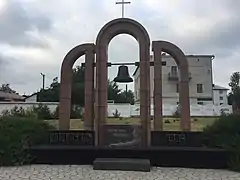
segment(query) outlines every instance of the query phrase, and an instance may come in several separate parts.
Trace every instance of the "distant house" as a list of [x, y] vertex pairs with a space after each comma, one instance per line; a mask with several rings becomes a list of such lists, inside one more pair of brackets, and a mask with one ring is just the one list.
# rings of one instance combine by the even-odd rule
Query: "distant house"
[[213, 84], [213, 100], [215, 105], [228, 105], [227, 91], [230, 89], [223, 87]]
[[[190, 104], [199, 104], [203, 105], [208, 104], [213, 104], [213, 90], [212, 86], [213, 82], [212, 69], [212, 62], [214, 58], [214, 55], [186, 55], [189, 67], [189, 98]], [[171, 104], [175, 105], [179, 103], [179, 94], [180, 88], [179, 84], [180, 76], [180, 72], [176, 63], [172, 56], [166, 54], [162, 54], [162, 61], [167, 63], [162, 68], [162, 98], [163, 104]], [[133, 75], [134, 79], [135, 102], [140, 102], [140, 69], [138, 65]], [[150, 68], [150, 90], [151, 104], [153, 104], [154, 90], [154, 68], [152, 65]], [[149, 60], [153, 62], [154, 58], [152, 54]]]
[[0, 101], [9, 102], [24, 102], [25, 100], [26, 99], [22, 96], [16, 93], [9, 93], [1, 91], [0, 92]]

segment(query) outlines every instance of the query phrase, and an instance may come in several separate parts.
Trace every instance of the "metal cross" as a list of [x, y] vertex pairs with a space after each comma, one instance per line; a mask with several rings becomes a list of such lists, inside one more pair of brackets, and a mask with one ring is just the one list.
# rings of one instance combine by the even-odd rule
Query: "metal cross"
[[116, 4], [121, 4], [122, 6], [122, 18], [124, 18], [124, 5], [132, 3], [130, 2], [126, 2], [123, 0], [120, 2], [116, 2]]

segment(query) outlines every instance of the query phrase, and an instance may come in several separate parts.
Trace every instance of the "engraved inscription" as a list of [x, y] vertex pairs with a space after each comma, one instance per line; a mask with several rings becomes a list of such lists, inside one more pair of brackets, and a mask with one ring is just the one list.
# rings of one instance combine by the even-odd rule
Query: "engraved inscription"
[[50, 137], [49, 138], [50, 144], [71, 144], [88, 145], [93, 145], [93, 137], [92, 133], [80, 132], [53, 132], [55, 133], [50, 133]]
[[135, 147], [140, 146], [141, 140], [140, 135], [140, 131], [138, 126], [128, 125], [106, 125], [105, 128], [105, 136], [104, 140], [105, 140], [104, 144], [109, 147]]
[[166, 134], [167, 140], [168, 143], [173, 144], [181, 144], [186, 142], [186, 135], [182, 133], [181, 134], [177, 133], [168, 133], [170, 134]]

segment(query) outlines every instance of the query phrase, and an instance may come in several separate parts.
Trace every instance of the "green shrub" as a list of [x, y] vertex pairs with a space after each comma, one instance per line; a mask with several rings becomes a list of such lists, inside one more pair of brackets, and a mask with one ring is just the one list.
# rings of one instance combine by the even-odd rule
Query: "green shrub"
[[54, 118], [52, 116], [52, 114], [48, 106], [43, 104], [39, 104], [38, 106], [34, 106], [32, 107], [32, 111], [36, 114], [38, 119], [46, 120]]
[[209, 147], [214, 147], [223, 148], [229, 151], [231, 155], [230, 157], [229, 168], [233, 170], [237, 170], [240, 171], [240, 116], [238, 115], [223, 115], [211, 125], [206, 127], [203, 131], [204, 139], [204, 144]]
[[1, 118], [13, 116], [16, 117], [36, 117], [36, 115], [32, 110], [31, 108], [26, 109], [26, 110], [21, 107], [18, 107], [16, 106], [14, 107], [10, 110], [3, 110], [1, 113]]
[[172, 115], [173, 117], [178, 118], [181, 116], [180, 105], [177, 105], [176, 109], [175, 110]]
[[58, 105], [55, 110], [52, 114], [52, 118], [55, 119], [59, 119], [59, 105]]
[[113, 116], [114, 118], [118, 118], [122, 115], [121, 114], [116, 108], [115, 111], [113, 112]]
[[21, 108], [23, 107], [18, 107], [16, 106], [10, 110], [6, 110], [2, 111], [1, 116], [2, 118], [7, 117], [31, 117], [43, 120], [52, 119], [54, 119], [54, 113], [51, 113], [51, 112], [48, 106], [43, 104], [40, 104], [36, 106], [32, 106], [26, 109]]
[[47, 130], [54, 129], [49, 124], [41, 120], [37, 120], [36, 118], [30, 118], [20, 117], [8, 116], [0, 119], [0, 165], [21, 165], [29, 163], [32, 161], [33, 157], [31, 157], [28, 151], [28, 147], [41, 143], [47, 140]]
[[[81, 106], [77, 105], [73, 105], [71, 109], [71, 115], [70, 115], [71, 117], [69, 118], [74, 119], [82, 119], [84, 115], [83, 108]], [[52, 119], [59, 119], [59, 105], [58, 105], [55, 110], [52, 114]]]
[[168, 119], [164, 121], [165, 124], [170, 123], [171, 123], [170, 120], [168, 120]]
[[84, 111], [83, 113], [83, 108], [79, 105], [72, 105], [70, 118], [73, 119], [82, 119], [83, 117]]
[[193, 121], [196, 122], [199, 120], [196, 118], [194, 118]]

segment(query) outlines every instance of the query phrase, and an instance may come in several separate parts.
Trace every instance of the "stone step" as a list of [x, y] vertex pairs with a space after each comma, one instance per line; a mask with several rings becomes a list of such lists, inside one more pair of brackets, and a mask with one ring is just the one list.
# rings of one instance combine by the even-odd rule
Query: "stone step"
[[119, 158], [98, 158], [94, 160], [93, 165], [93, 169], [96, 170], [114, 170], [131, 171], [137, 171], [150, 172], [151, 165], [149, 159], [137, 159]]

